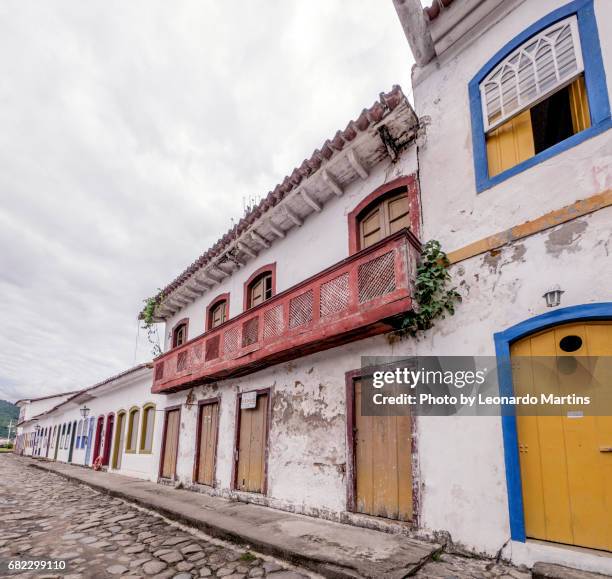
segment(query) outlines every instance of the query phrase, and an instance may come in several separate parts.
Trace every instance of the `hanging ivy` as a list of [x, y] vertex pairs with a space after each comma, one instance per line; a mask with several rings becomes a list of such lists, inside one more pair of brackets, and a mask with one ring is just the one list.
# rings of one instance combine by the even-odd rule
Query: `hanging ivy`
[[157, 294], [144, 300], [145, 304], [141, 314], [141, 319], [143, 323], [142, 328], [147, 331], [147, 338], [152, 347], [152, 353], [153, 357], [156, 357], [162, 353], [159, 341], [155, 319], [154, 320], [156, 307], [161, 303], [162, 293], [160, 289]]
[[423, 246], [417, 271], [414, 296], [416, 303], [415, 309], [407, 313], [402, 320], [401, 326], [396, 333], [401, 337], [408, 335], [415, 336], [417, 332], [432, 328], [436, 319], [440, 318], [444, 319], [447, 315], [453, 315], [455, 311], [455, 304], [461, 301], [461, 295], [457, 292], [455, 287], [447, 288], [451, 278], [448, 270], [450, 263], [447, 256], [441, 249], [440, 243], [435, 240], [430, 240]]

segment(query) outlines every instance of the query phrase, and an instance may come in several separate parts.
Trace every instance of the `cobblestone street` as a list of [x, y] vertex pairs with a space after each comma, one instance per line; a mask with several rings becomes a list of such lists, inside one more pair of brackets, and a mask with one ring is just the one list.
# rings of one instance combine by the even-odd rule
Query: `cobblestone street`
[[[299, 573], [291, 571], [268, 558], [264, 559], [249, 552], [207, 537], [196, 531], [192, 534], [163, 519], [82, 485], [75, 484], [57, 475], [32, 468], [10, 455], [0, 455], [0, 562], [12, 559], [67, 559], [68, 570], [62, 576], [83, 579], [118, 576], [188, 579], [198, 577], [223, 577], [227, 579], [240, 579], [248, 577], [270, 577], [274, 579], [296, 579], [313, 576], [307, 572]], [[23, 573], [19, 577], [54, 577], [53, 573], [32, 575]]]
[[[247, 550], [206, 536], [196, 530], [191, 531], [156, 515], [51, 473], [28, 467], [26, 462], [6, 454], [0, 456], [0, 564], [10, 560], [53, 559], [67, 560], [68, 569], [60, 575], [53, 573], [14, 573], [9, 576], [91, 578], [121, 576], [126, 577], [150, 577], [184, 579], [203, 577], [234, 579], [253, 577], [270, 577], [274, 579], [295, 579], [318, 576], [304, 570], [298, 570]], [[478, 559], [442, 554], [419, 571], [415, 577], [434, 579], [502, 577], [506, 579], [528, 579], [530, 573]]]

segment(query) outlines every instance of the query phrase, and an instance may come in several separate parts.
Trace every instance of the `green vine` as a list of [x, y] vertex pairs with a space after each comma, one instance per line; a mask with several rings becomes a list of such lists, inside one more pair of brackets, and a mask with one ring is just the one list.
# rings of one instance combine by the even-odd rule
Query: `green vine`
[[156, 321], [154, 320], [156, 307], [161, 303], [162, 296], [162, 292], [160, 289], [157, 294], [144, 300], [145, 304], [140, 317], [143, 323], [142, 329], [147, 330], [147, 338], [152, 347], [152, 353], [153, 357], [156, 357], [162, 353], [157, 332]]
[[400, 337], [408, 335], [415, 336], [418, 331], [427, 330], [433, 327], [435, 320], [439, 318], [445, 319], [446, 314], [453, 315], [455, 311], [455, 304], [461, 301], [461, 295], [457, 292], [455, 287], [446, 288], [451, 279], [448, 269], [450, 264], [447, 256], [441, 249], [440, 243], [435, 240], [430, 240], [423, 246], [417, 271], [414, 295], [417, 307], [404, 316], [401, 326], [397, 332]]

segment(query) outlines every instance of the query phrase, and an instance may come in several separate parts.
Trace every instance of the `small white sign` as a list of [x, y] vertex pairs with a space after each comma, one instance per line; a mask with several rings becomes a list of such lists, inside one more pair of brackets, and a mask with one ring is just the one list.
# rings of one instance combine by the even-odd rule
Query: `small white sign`
[[241, 399], [241, 409], [252, 409], [256, 408], [257, 402], [257, 391], [247, 392], [242, 394]]
[[567, 418], [583, 418], [584, 416], [584, 412], [582, 411], [568, 411], [567, 414]]

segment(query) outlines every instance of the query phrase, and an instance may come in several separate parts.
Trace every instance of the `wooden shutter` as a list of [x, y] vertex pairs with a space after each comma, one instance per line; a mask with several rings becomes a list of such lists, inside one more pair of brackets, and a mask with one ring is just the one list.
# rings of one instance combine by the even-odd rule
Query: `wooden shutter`
[[226, 321], [227, 311], [227, 302], [224, 300], [215, 305], [211, 313], [211, 328], [215, 328]]
[[535, 152], [530, 110], [526, 110], [492, 131], [487, 136], [487, 152], [489, 177], [496, 175], [533, 156]]
[[398, 231], [403, 228], [410, 226], [409, 209], [409, 201], [406, 191], [385, 199], [372, 209], [363, 217], [359, 220], [360, 236], [360, 248], [364, 249], [374, 244], [384, 238]]
[[590, 113], [584, 77], [582, 75], [570, 85], [570, 104], [572, 115], [572, 121], [574, 133], [580, 132], [591, 126]]

